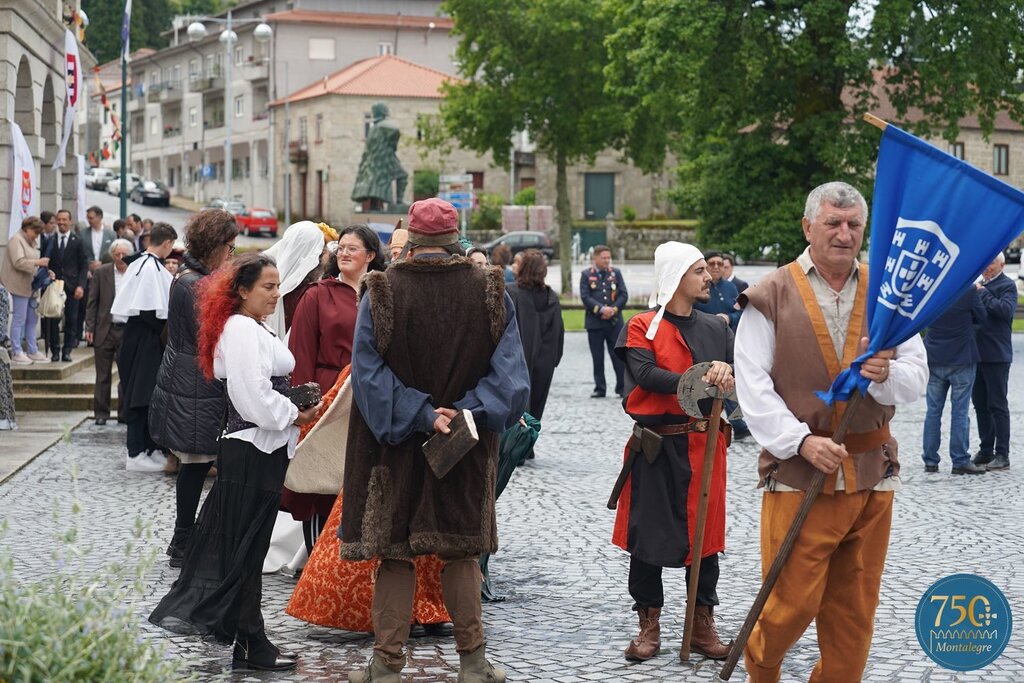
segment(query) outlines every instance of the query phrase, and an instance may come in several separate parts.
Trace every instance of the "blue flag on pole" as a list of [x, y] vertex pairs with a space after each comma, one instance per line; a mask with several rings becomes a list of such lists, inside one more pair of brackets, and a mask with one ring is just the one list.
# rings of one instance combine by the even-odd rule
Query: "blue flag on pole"
[[848, 400], [856, 389], [864, 394], [871, 382], [860, 375], [861, 362], [881, 350], [894, 347], [918, 333], [961, 296], [999, 252], [1024, 230], [1024, 193], [890, 124], [884, 131], [878, 158], [871, 223], [868, 299], [869, 349], [836, 377], [829, 391], [817, 393], [827, 404]]

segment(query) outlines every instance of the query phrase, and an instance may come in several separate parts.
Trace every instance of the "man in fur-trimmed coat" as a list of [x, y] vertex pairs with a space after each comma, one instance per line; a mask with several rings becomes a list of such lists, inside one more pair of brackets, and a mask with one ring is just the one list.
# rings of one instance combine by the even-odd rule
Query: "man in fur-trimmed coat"
[[[397, 683], [405, 661], [404, 646], [409, 635], [415, 587], [413, 556], [436, 553], [446, 564], [441, 576], [445, 604], [451, 616], [460, 664], [459, 680], [468, 683], [502, 683], [506, 676], [486, 661], [480, 603], [479, 554], [498, 549], [494, 503], [499, 433], [512, 426], [526, 409], [530, 382], [512, 304], [499, 269], [479, 269], [462, 256], [458, 243], [458, 213], [451, 204], [435, 198], [413, 203], [409, 215], [408, 258], [364, 279], [352, 354], [353, 405], [346, 456], [343, 517], [339, 533], [342, 557], [351, 560], [380, 559], [371, 612], [375, 637], [373, 657], [367, 669], [349, 674], [350, 683]], [[423, 456], [422, 445], [434, 432], [447, 433], [450, 420], [463, 408], [472, 412], [479, 431], [479, 441], [442, 479], [436, 477]]]

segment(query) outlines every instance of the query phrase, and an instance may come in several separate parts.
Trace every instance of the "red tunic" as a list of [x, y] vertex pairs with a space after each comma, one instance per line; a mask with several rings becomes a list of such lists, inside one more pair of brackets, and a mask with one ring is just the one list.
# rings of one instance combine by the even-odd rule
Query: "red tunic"
[[[653, 341], [647, 339], [645, 335], [656, 312], [650, 311], [633, 317], [628, 324], [626, 347], [652, 351], [658, 366], [677, 373], [685, 372], [694, 362], [689, 348], [677, 328], [666, 320], [662, 322]], [[706, 557], [723, 551], [725, 547], [725, 519], [726, 449], [725, 439], [720, 434], [716, 447], [702, 557]], [[678, 437], [665, 437], [666, 440], [687, 438], [688, 459], [692, 473], [685, 498], [679, 501], [680, 506], [685, 504], [690, 552], [685, 561], [687, 565], [691, 562], [693, 538], [695, 530], [707, 433], [692, 432]], [[626, 412], [636, 417], [685, 416], [674, 394], [653, 393], [637, 386], [630, 392], [626, 402]], [[627, 481], [618, 502], [612, 543], [625, 550], [629, 550], [629, 523], [633, 484], [631, 475]], [[628, 444], [623, 458], [629, 456]], [[660, 457], [666, 457], [665, 446]]]
[[288, 345], [295, 358], [295, 367], [292, 374], [292, 385], [296, 386], [311, 381], [316, 381], [324, 394], [333, 386], [342, 368], [350, 363], [354, 331], [357, 313], [356, 292], [350, 286], [335, 279], [323, 280], [308, 288], [299, 301], [292, 320]]

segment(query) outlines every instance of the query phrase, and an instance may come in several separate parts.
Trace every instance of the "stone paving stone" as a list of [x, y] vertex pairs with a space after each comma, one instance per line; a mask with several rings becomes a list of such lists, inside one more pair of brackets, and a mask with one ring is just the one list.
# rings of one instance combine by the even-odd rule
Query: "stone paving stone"
[[[698, 658], [685, 665], [677, 660], [685, 607], [683, 572], [667, 570], [662, 655], [646, 663], [626, 663], [621, 653], [637, 627], [626, 587], [628, 557], [609, 543], [614, 513], [604, 507], [619, 466], [630, 422], [615, 399], [591, 400], [590, 359], [584, 334], [568, 334], [563, 363], [556, 373], [536, 458], [517, 471], [498, 504], [501, 550], [491, 560], [492, 579], [508, 601], [483, 606], [489, 655], [515, 681], [572, 683], [582, 681], [715, 681], [721, 664]], [[0, 515], [10, 526], [0, 545], [15, 555], [19, 576], [25, 580], [55, 572], [50, 540], [69, 523], [73, 487], [68, 465], [78, 467], [77, 488], [83, 511], [78, 523], [80, 538], [93, 549], [72, 565], [105, 581], [98, 569], [120, 555], [137, 517], [153, 526], [154, 536], [126, 561], [137, 564], [147, 551], [159, 555], [142, 601], [128, 607], [137, 614], [141, 631], [176, 657], [186, 658], [203, 681], [222, 675], [233, 681], [337, 681], [366, 664], [373, 638], [309, 625], [283, 614], [295, 580], [282, 575], [265, 575], [263, 609], [270, 637], [303, 654], [299, 668], [286, 674], [231, 674], [229, 648], [163, 632], [144, 619], [178, 574], [163, 561], [174, 515], [174, 478], [124, 472], [124, 427], [86, 423], [0, 486]], [[979, 573], [1004, 590], [1020, 622], [1024, 593], [1021, 553], [1024, 542], [1024, 461], [1015, 450], [1010, 471], [971, 477], [950, 477], [947, 457], [939, 474], [925, 475], [920, 458], [924, 400], [898, 411], [892, 428], [900, 443], [904, 490], [897, 495], [890, 546], [871, 653], [863, 679], [870, 682], [909, 681], [1021, 681], [1024, 669], [1024, 640], [1015, 636], [1003, 656], [980, 672], [957, 673], [942, 669], [923, 654], [914, 633], [914, 613], [921, 594], [937, 579], [956, 572]], [[758, 538], [761, 493], [755, 489], [756, 445], [748, 440], [732, 446], [728, 465], [727, 552], [721, 559], [719, 630], [725, 639], [734, 636], [761, 583]], [[451, 639], [423, 638], [410, 642], [410, 662], [402, 680], [418, 682], [457, 681], [458, 658]], [[813, 624], [787, 655], [782, 681], [806, 681], [818, 655]], [[1011, 366], [1011, 408], [1014, 431], [1021, 429], [1024, 406], [1024, 365]], [[1024, 352], [1024, 336], [1014, 336], [1014, 349]], [[731, 680], [743, 681], [742, 662]]]

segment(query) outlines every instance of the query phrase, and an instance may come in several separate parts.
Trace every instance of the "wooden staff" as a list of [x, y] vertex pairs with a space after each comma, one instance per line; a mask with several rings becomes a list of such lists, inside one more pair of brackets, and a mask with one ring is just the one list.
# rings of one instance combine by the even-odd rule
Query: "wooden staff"
[[680, 653], [680, 660], [688, 662], [695, 616], [696, 600], [708, 508], [712, 474], [723, 406], [723, 399], [717, 396], [713, 401], [705, 447], [700, 494], [697, 510], [697, 517], [693, 544], [691, 548], [691, 573], [688, 588], [684, 633]]
[[[814, 475], [805, 493], [800, 506], [771, 566], [719, 675], [722, 680], [729, 680], [745, 647], [747, 641], [790, 555], [808, 515], [817, 497], [822, 491], [826, 476], [823, 471], [816, 469]], [[861, 403], [862, 395], [859, 391], [855, 390], [847, 405], [837, 429], [831, 438], [834, 443], [840, 444], [845, 437], [851, 420]]]

